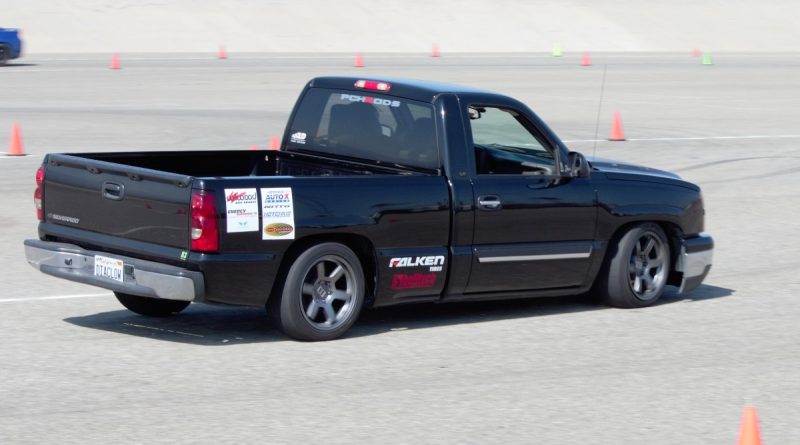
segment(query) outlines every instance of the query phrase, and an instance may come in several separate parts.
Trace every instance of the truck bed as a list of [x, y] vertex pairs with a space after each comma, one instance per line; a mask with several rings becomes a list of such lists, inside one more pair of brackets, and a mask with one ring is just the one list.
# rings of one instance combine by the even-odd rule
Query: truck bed
[[275, 151], [172, 151], [170, 152], [143, 152], [91, 153], [71, 154], [67, 156], [92, 160], [193, 177], [281, 176], [318, 176], [396, 174], [420, 174], [420, 169], [411, 170], [397, 166], [372, 164], [353, 160], [343, 160], [307, 154]]

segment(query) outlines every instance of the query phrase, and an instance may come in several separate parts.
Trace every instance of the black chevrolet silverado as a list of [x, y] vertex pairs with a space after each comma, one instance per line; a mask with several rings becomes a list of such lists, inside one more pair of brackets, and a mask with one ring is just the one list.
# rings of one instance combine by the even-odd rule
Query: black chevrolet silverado
[[704, 210], [700, 188], [670, 173], [644, 167], [586, 159], [568, 148], [527, 106], [507, 96], [468, 87], [408, 80], [319, 77], [307, 83], [291, 115], [279, 151], [212, 151], [48, 154], [36, 175], [35, 201], [39, 219], [38, 238], [24, 241], [28, 263], [47, 274], [112, 290], [127, 309], [148, 316], [171, 316], [194, 302], [263, 306], [279, 328], [291, 337], [308, 341], [338, 338], [354, 323], [363, 307], [413, 302], [440, 302], [581, 294], [590, 291], [616, 307], [642, 307], [656, 302], [668, 284], [687, 292], [701, 284], [711, 267], [713, 240], [703, 232]]

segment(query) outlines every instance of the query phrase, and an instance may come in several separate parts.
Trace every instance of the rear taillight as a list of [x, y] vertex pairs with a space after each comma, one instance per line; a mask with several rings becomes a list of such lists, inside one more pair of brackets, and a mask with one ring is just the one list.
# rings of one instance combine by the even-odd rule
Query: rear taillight
[[44, 222], [43, 211], [43, 193], [44, 171], [44, 164], [37, 169], [35, 178], [36, 180], [36, 188], [34, 194], [34, 202], [36, 209], [37, 215], [37, 219]]
[[219, 245], [219, 234], [217, 220], [217, 214], [215, 205], [214, 194], [208, 191], [192, 190], [191, 213], [191, 249], [195, 251], [208, 252], [217, 252]]

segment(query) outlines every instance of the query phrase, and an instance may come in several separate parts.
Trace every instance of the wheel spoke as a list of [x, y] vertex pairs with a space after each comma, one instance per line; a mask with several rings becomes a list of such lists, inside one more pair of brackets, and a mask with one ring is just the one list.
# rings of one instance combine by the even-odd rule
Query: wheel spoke
[[321, 279], [325, 277], [325, 267], [324, 262], [321, 261], [316, 265], [317, 279]]
[[337, 265], [337, 266], [334, 270], [329, 276], [328, 278], [329, 278], [332, 284], [334, 284], [344, 275], [345, 271], [345, 270], [341, 265]]
[[649, 256], [656, 243], [654, 239], [650, 238], [648, 238], [646, 243], [644, 247], [644, 254], [648, 256]]
[[641, 278], [637, 275], [634, 280], [633, 289], [635, 293], [640, 293], [642, 290], [642, 282]]
[[660, 256], [655, 259], [649, 261], [648, 264], [648, 268], [649, 270], [656, 269], [662, 266], [664, 262], [662, 257]]
[[304, 283], [302, 287], [302, 294], [305, 295], [313, 296], [315, 292], [314, 286], [312, 284], [308, 283]]
[[325, 313], [326, 323], [331, 324], [335, 323], [336, 315], [334, 309], [330, 303], [327, 303], [322, 306], [324, 313]]
[[647, 290], [649, 290], [653, 288], [653, 277], [648, 274], [646, 274], [642, 277], [644, 282], [645, 288]]
[[336, 290], [332, 293], [331, 297], [333, 300], [346, 301], [352, 296], [351, 292], [348, 292], [340, 290]]
[[309, 319], [314, 320], [316, 317], [319, 307], [316, 300], [312, 300], [309, 305], [306, 311], [306, 315], [307, 315]]

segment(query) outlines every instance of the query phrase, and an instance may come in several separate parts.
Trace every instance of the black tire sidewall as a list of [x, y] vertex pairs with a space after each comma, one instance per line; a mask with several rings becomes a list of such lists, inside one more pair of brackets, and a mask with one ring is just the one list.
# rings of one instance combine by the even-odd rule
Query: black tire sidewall
[[662, 228], [656, 223], [642, 223], [631, 227], [619, 240], [616, 246], [616, 251], [610, 261], [607, 270], [605, 299], [608, 304], [615, 307], [630, 308], [644, 307], [654, 304], [663, 294], [666, 284], [664, 284], [655, 296], [647, 300], [639, 299], [630, 287], [628, 272], [630, 257], [637, 241], [645, 234], [651, 233], [658, 237], [665, 251], [667, 262], [666, 266], [669, 270], [670, 248], [668, 239]]
[[[271, 305], [273, 312], [273, 319], [277, 317], [279, 326], [284, 333], [298, 340], [311, 341], [318, 341], [331, 340], [339, 337], [347, 331], [355, 322], [359, 315], [363, 305], [365, 293], [365, 280], [362, 265], [355, 253], [346, 246], [338, 243], [322, 243], [311, 247], [296, 258], [288, 272], [280, 298], [280, 303]], [[336, 256], [348, 263], [353, 272], [356, 289], [354, 293], [353, 307], [347, 320], [335, 329], [327, 330], [320, 330], [314, 327], [306, 318], [302, 311], [300, 303], [302, 284], [310, 267], [317, 263], [324, 256]]]

